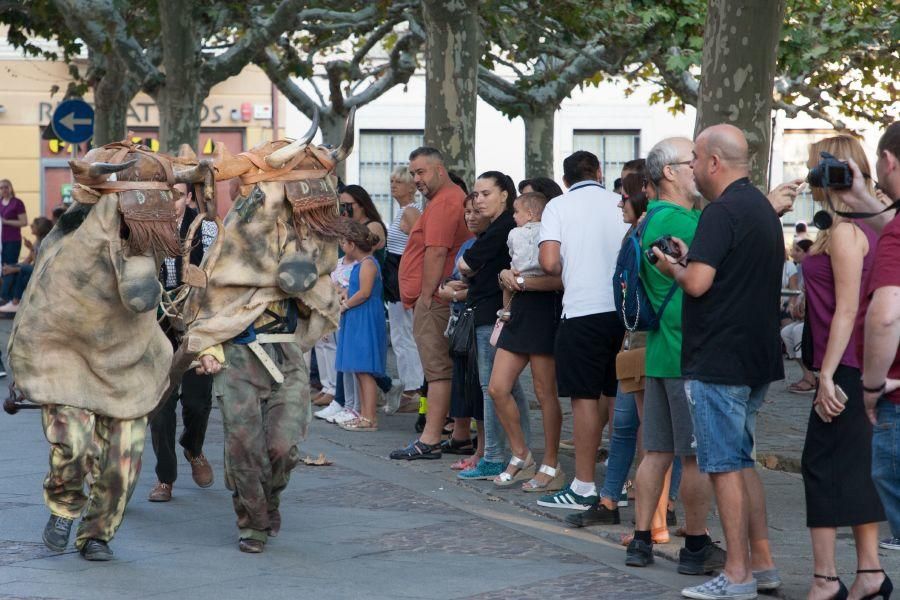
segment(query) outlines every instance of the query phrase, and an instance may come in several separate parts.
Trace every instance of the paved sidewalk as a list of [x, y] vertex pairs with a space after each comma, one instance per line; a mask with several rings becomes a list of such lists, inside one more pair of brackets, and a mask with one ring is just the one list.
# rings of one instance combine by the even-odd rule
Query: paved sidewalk
[[[39, 537], [47, 516], [40, 491], [47, 464], [47, 445], [41, 431], [38, 411], [29, 410], [12, 417], [0, 412], [0, 598], [78, 599], [187, 597], [199, 599], [262, 598], [678, 598], [681, 587], [702, 582], [704, 578], [679, 576], [670, 558], [676, 556], [681, 540], [655, 548], [661, 559], [648, 569], [626, 568], [619, 536], [630, 531], [634, 508], [621, 509], [623, 526], [570, 530], [564, 526], [565, 511], [537, 508], [535, 495], [495, 487], [489, 482], [460, 482], [449, 469], [452, 456], [439, 461], [400, 462], [387, 460], [389, 451], [412, 440], [415, 415], [381, 416], [379, 433], [349, 433], [317, 420], [301, 450], [308, 455], [326, 454], [335, 464], [329, 467], [298, 467], [283, 499], [284, 527], [261, 556], [238, 553], [230, 495], [222, 483], [222, 432], [219, 411], [213, 410], [206, 449], [217, 476], [213, 487], [202, 491], [192, 483], [188, 464], [180, 464], [172, 503], [155, 505], [145, 500], [154, 481], [154, 458], [148, 442], [142, 476], [123, 525], [112, 544], [117, 560], [107, 563], [86, 563], [71, 550], [60, 556], [45, 549]], [[761, 469], [768, 501], [773, 549], [786, 584], [778, 597], [804, 598], [812, 567], [801, 479], [797, 473]], [[784, 393], [784, 383], [775, 383], [759, 422], [760, 455], [777, 455], [780, 467], [800, 458], [810, 397]], [[837, 552], [840, 574], [849, 585], [856, 560], [848, 529], [839, 532]], [[881, 552], [887, 572], [900, 576], [900, 553]], [[4, 348], [10, 321], [0, 321], [0, 343]], [[722, 539], [716, 516], [709, 520], [714, 539]], [[537, 442], [540, 438], [540, 411], [532, 411]], [[563, 468], [572, 475], [572, 454], [562, 454]], [[569, 402], [563, 402], [567, 423], [571, 422]], [[602, 482], [604, 467], [599, 465], [596, 478]]]

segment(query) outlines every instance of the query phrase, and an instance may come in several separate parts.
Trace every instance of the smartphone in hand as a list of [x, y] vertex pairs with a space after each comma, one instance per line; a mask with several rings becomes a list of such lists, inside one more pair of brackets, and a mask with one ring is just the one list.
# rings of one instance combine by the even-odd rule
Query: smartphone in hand
[[[848, 400], [848, 397], [846, 393], [839, 385], [835, 385], [835, 396], [840, 403], [845, 406]], [[835, 417], [830, 417], [824, 413], [820, 404], [815, 404], [814, 409], [818, 416], [826, 423], [830, 422]]]

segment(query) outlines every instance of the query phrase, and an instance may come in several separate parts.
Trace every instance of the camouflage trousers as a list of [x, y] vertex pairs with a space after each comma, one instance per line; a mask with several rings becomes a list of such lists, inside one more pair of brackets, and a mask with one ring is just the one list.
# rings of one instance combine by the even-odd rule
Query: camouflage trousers
[[258, 357], [246, 346], [229, 343], [224, 346], [226, 367], [216, 377], [214, 388], [222, 414], [225, 446], [225, 484], [233, 493], [233, 504], [241, 537], [266, 541], [270, 515], [279, 509], [280, 494], [287, 486], [291, 471], [300, 459], [297, 444], [305, 434], [311, 415], [308, 384], [308, 369], [299, 345], [293, 343], [279, 344], [262, 344], [263, 348], [284, 375], [284, 382], [277, 385]]
[[[130, 420], [124, 420], [103, 416], [84, 409], [61, 405], [43, 405], [42, 420], [45, 435], [50, 444], [49, 471], [44, 481], [44, 499], [52, 514], [75, 520], [81, 517], [76, 536], [75, 546], [80, 549], [88, 539], [94, 538], [109, 542], [121, 524], [127, 503], [132, 495], [139, 476], [147, 422], [146, 417]], [[84, 493], [86, 482], [90, 491]], [[90, 472], [91, 482], [85, 481]]]

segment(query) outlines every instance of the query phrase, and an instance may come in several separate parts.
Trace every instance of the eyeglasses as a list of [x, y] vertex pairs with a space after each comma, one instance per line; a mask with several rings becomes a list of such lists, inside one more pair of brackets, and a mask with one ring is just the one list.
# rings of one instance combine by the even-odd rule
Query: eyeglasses
[[667, 166], [685, 165], [689, 165], [692, 161], [692, 159], [689, 159], [689, 160], [667, 163]]

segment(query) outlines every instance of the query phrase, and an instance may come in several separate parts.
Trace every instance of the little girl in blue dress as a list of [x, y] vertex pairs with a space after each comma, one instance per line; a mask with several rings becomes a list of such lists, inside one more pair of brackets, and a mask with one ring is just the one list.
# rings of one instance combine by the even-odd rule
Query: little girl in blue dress
[[341, 302], [341, 321], [338, 333], [336, 368], [338, 372], [353, 373], [357, 379], [360, 395], [359, 417], [339, 425], [344, 429], [351, 431], [377, 431], [376, 414], [376, 376], [384, 375], [386, 371], [387, 338], [384, 306], [382, 299], [382, 282], [380, 266], [371, 254], [379, 239], [364, 225], [346, 218], [344, 222], [344, 238], [340, 245], [347, 258], [357, 261], [351, 272], [347, 298]]

